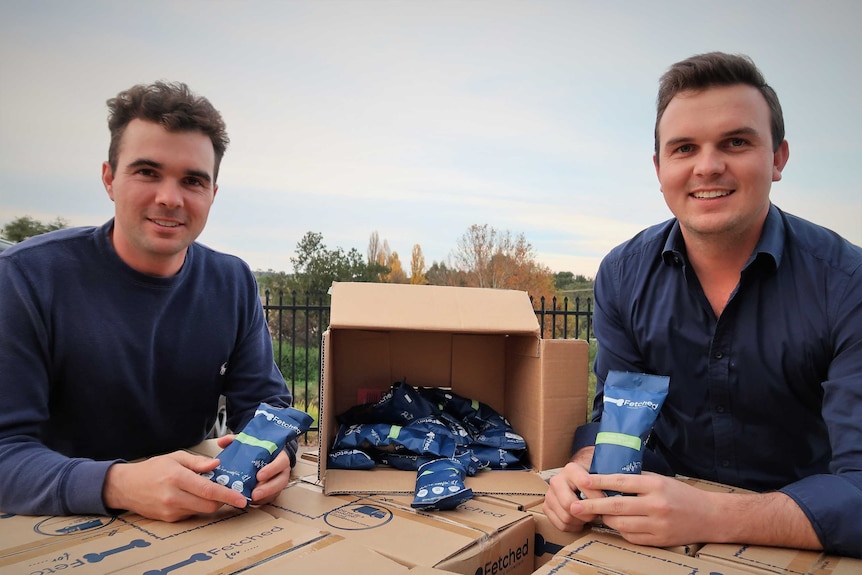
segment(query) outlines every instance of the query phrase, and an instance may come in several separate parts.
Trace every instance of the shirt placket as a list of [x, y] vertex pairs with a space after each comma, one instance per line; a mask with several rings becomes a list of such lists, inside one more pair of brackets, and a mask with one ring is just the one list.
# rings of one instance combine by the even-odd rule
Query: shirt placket
[[734, 444], [733, 404], [730, 387], [731, 369], [732, 333], [729, 310], [727, 307], [717, 323], [709, 351], [707, 372], [709, 391], [709, 397], [715, 446], [714, 455], [714, 464], [718, 481], [730, 484], [737, 484], [737, 477]]

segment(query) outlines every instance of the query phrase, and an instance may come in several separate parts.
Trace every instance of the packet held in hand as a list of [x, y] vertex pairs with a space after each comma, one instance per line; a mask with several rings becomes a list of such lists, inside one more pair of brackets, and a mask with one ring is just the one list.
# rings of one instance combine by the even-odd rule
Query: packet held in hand
[[[622, 473], [633, 474], [641, 474], [643, 446], [651, 431], [668, 392], [669, 377], [656, 375], [616, 371], [610, 371], [605, 381], [602, 417], [600, 421], [590, 472], [602, 474]], [[610, 491], [607, 495], [618, 495], [621, 493]]]
[[313, 419], [308, 413], [292, 408], [278, 408], [265, 403], [261, 403], [250, 421], [226, 448], [217, 456], [219, 463], [215, 470], [203, 475], [215, 482], [241, 492], [250, 503], [252, 492], [257, 483], [256, 473], [275, 458], [288, 442], [293, 440], [309, 429]]

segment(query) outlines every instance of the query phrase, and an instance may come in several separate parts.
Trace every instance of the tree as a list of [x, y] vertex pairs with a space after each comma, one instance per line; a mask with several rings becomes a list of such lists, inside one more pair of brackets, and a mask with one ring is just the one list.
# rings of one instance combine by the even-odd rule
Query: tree
[[444, 262], [437, 263], [435, 260], [425, 274], [428, 284], [432, 285], [464, 287], [468, 285], [466, 274], [460, 271], [447, 266]]
[[416, 285], [423, 285], [429, 283], [425, 275], [425, 259], [419, 244], [415, 244], [413, 247], [411, 261], [411, 266], [410, 283]]
[[376, 281], [380, 273], [388, 269], [384, 266], [366, 263], [361, 253], [354, 247], [346, 253], [342, 248], [328, 249], [324, 243], [322, 234], [317, 232], [307, 232], [297, 245], [295, 254], [291, 259], [294, 270], [293, 278], [296, 290], [301, 293], [321, 294], [326, 293], [333, 281], [356, 281], [369, 282]]
[[383, 248], [381, 244], [378, 232], [375, 229], [370, 236], [366, 254], [368, 264], [378, 264], [382, 265], [385, 264], [385, 256], [383, 252]]
[[2, 235], [7, 239], [14, 242], [19, 242], [30, 237], [56, 230], [68, 228], [68, 222], [59, 216], [52, 222], [46, 224], [36, 220], [28, 216], [22, 216], [6, 224], [2, 229]]
[[387, 266], [389, 271], [385, 280], [389, 283], [399, 283], [404, 284], [408, 283], [408, 279], [404, 271], [397, 252], [392, 251], [387, 260]]
[[552, 296], [554, 292], [553, 274], [547, 267], [537, 262], [532, 247], [523, 234], [514, 235], [508, 231], [500, 232], [488, 225], [472, 225], [457, 242], [457, 247], [452, 256], [454, 267], [465, 275], [469, 286], [492, 288], [515, 289], [527, 291], [535, 297]]

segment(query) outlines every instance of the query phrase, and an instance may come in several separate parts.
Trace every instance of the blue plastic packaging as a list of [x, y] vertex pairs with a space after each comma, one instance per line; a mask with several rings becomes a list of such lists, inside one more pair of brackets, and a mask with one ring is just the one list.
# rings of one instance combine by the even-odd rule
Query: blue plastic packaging
[[[610, 371], [605, 381], [603, 401], [603, 410], [595, 445], [590, 472], [602, 474], [624, 473], [629, 474], [640, 474], [642, 469], [643, 449], [668, 393], [669, 377], [649, 374], [615, 371]], [[605, 492], [609, 495], [619, 495], [619, 492]]]
[[217, 456], [219, 463], [215, 470], [204, 475], [212, 481], [229, 487], [240, 492], [251, 502], [251, 494], [257, 483], [256, 473], [275, 458], [288, 442], [296, 438], [309, 429], [313, 419], [308, 413], [292, 408], [278, 408], [265, 403], [261, 403], [250, 421], [226, 448]]
[[463, 465], [458, 459], [450, 458], [441, 458], [424, 463], [418, 468], [415, 495], [411, 507], [427, 511], [434, 510], [450, 510], [455, 508], [460, 504], [472, 498], [473, 494], [472, 489], [466, 488], [464, 482], [466, 471]]

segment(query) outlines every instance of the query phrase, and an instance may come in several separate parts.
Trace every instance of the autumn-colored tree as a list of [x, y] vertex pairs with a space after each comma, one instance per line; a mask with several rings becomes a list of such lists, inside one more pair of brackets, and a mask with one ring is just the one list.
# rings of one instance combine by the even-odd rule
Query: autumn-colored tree
[[409, 282], [400, 260], [398, 253], [393, 251], [389, 255], [387, 261], [387, 266], [389, 272], [386, 276], [386, 281], [389, 283], [399, 283], [404, 284]]
[[533, 247], [522, 234], [514, 235], [508, 230], [501, 232], [486, 224], [481, 226], [474, 224], [459, 238], [456, 249], [452, 255], [454, 267], [465, 275], [468, 286], [492, 288], [513, 289], [526, 291], [535, 298], [545, 297], [550, 298], [554, 296], [554, 275], [548, 267], [537, 262]]
[[526, 291], [535, 297], [553, 297], [554, 291], [553, 273], [545, 266], [537, 263], [532, 246], [526, 239], [523, 233], [514, 235], [508, 231], [500, 232], [488, 225], [484, 225], [472, 225], [458, 241], [457, 247], [452, 256], [454, 267], [465, 274], [469, 286], [492, 288], [515, 289]]
[[425, 274], [425, 259], [419, 244], [414, 244], [412, 252], [411, 263], [411, 268], [410, 283], [416, 285], [423, 285], [429, 283]]

